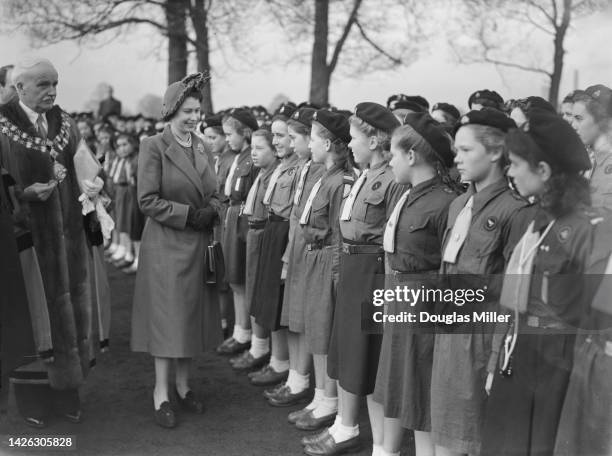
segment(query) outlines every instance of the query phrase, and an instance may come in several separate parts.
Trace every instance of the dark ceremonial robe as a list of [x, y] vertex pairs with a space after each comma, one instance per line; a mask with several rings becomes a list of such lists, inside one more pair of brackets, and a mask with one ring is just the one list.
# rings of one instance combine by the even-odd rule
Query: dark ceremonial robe
[[[79, 198], [80, 193], [74, 169], [73, 158], [78, 142], [78, 131], [73, 120], [59, 106], [54, 106], [45, 114], [48, 124], [48, 137], [46, 141], [37, 136], [37, 132], [18, 102], [14, 101], [0, 107], [0, 166], [6, 169], [16, 181], [15, 192], [20, 205], [16, 210], [16, 224], [30, 231], [40, 267], [48, 307], [54, 362], [45, 363], [51, 387], [59, 390], [76, 388], [83, 383], [90, 366], [92, 301], [90, 283], [89, 258]], [[36, 182], [46, 183], [54, 177], [51, 154], [67, 169], [67, 176], [53, 191], [45, 202], [28, 202], [23, 197], [23, 190]]]

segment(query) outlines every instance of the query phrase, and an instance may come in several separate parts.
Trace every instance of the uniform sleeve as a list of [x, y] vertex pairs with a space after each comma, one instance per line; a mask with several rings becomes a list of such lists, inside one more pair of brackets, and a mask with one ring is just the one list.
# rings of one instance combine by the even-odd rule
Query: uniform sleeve
[[516, 246], [527, 229], [529, 224], [534, 218], [536, 214], [536, 207], [532, 205], [526, 205], [521, 207], [511, 215], [509, 222], [504, 225], [502, 234], [503, 238], [503, 253], [504, 261], [506, 265], [509, 261], [515, 246]]
[[340, 232], [340, 224], [339, 222], [340, 212], [344, 195], [344, 182], [341, 182], [336, 188], [331, 190], [329, 209], [329, 222], [332, 233], [332, 246], [334, 250], [333, 252], [332, 271], [335, 283], [337, 283], [339, 276], [339, 256], [342, 239]]
[[161, 151], [155, 146], [150, 138], [146, 138], [141, 144], [138, 162], [138, 182], [137, 186], [138, 202], [140, 208], [144, 215], [149, 217], [161, 224], [172, 228], [181, 230], [185, 229], [189, 206], [184, 204], [164, 199], [160, 194], [161, 188], [162, 170]]

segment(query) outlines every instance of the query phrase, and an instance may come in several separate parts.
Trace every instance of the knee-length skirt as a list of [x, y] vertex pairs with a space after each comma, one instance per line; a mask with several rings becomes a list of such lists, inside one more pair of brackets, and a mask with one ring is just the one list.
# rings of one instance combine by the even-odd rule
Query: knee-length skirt
[[289, 227], [289, 221], [273, 220], [269, 219], [263, 231], [261, 251], [259, 257], [258, 266], [256, 270], [256, 284], [254, 289], [253, 304], [251, 308], [251, 314], [259, 325], [269, 330], [277, 330], [282, 308], [281, 280], [282, 268], [282, 256], [287, 246]]
[[299, 293], [291, 298], [301, 298], [304, 311], [304, 332], [307, 350], [313, 354], [324, 355], [328, 353], [330, 336], [335, 304], [335, 287], [333, 269], [334, 256], [337, 255], [335, 246], [327, 246], [320, 249], [307, 250], [303, 259], [302, 280], [294, 289], [294, 293]]
[[339, 380], [340, 387], [351, 393], [365, 397], [373, 392], [376, 380], [382, 335], [364, 332], [361, 326], [368, 327], [371, 319], [373, 289], [384, 288], [384, 253], [350, 254], [342, 252], [340, 256], [340, 265], [336, 312], [334, 316], [327, 367], [329, 377]]
[[584, 337], [577, 345], [573, 363], [573, 367], [557, 433], [554, 456], [595, 455], [612, 454], [612, 389], [609, 384], [612, 377], [612, 353], [605, 348], [612, 346], [612, 341], [600, 339], [596, 337]]
[[290, 231], [287, 252], [287, 256], [288, 262], [285, 283], [281, 316], [281, 325], [288, 327], [290, 331], [298, 333], [304, 333], [304, 313], [303, 300], [300, 295], [303, 291], [303, 268], [306, 246], [302, 231], [297, 221], [292, 218], [290, 222]]
[[245, 284], [246, 259], [246, 236], [248, 229], [248, 223], [245, 215], [240, 214], [242, 208], [238, 205], [233, 205], [228, 208], [225, 219], [225, 228], [223, 234], [222, 248], [223, 248], [226, 271], [226, 281], [231, 284]]
[[246, 308], [250, 311], [252, 305], [257, 273], [257, 270], [261, 248], [264, 228], [250, 228], [247, 234], [246, 251], [246, 262], [245, 285], [245, 290]]
[[116, 185], [115, 196], [115, 212], [116, 230], [121, 233], [126, 233], [130, 234], [132, 230], [132, 218], [133, 206], [135, 203], [135, 194], [129, 185]]

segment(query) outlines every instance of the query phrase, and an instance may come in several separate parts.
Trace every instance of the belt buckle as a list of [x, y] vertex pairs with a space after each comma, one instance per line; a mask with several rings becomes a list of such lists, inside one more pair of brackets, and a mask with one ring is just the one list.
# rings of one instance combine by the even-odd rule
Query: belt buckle
[[350, 249], [350, 245], [346, 244], [344, 244], [343, 243], [342, 248], [343, 253], [348, 254], [352, 253], [351, 252]]
[[606, 341], [604, 349], [605, 354], [608, 356], [612, 357], [612, 341]]
[[528, 316], [527, 317], [527, 324], [528, 326], [538, 328], [540, 323], [540, 319], [536, 316], [532, 316], [530, 315]]
[[308, 243], [306, 247], [307, 251], [311, 251], [313, 250], [312, 245], [312, 243]]

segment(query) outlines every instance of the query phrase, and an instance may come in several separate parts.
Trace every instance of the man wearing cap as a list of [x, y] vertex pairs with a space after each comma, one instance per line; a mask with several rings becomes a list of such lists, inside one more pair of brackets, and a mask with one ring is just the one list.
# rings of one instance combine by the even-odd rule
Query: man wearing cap
[[[45, 290], [52, 348], [40, 354], [43, 361], [31, 372], [50, 386], [47, 396], [65, 418], [73, 422], [80, 422], [81, 416], [78, 389], [84, 382], [90, 367], [92, 348], [91, 326], [92, 310], [92, 296], [89, 257], [79, 198], [80, 193], [73, 161], [80, 135], [74, 122], [55, 102], [58, 73], [50, 61], [38, 58], [25, 60], [17, 64], [13, 71], [13, 79], [19, 98], [0, 107], [0, 166], [6, 169], [15, 180], [18, 225], [31, 232]], [[46, 407], [41, 402], [39, 410], [31, 410], [29, 423], [40, 427], [45, 425]]]

